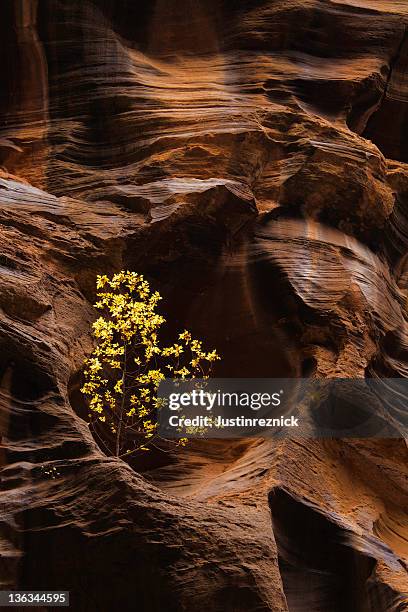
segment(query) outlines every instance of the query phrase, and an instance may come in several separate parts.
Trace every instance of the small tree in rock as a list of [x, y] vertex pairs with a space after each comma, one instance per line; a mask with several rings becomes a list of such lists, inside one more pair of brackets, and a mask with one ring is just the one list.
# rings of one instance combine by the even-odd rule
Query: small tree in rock
[[[157, 439], [157, 414], [160, 409], [160, 401], [157, 397], [158, 386], [165, 377], [179, 379], [208, 377], [212, 365], [219, 357], [216, 351], [204, 352], [201, 341], [192, 338], [190, 332], [184, 331], [178, 335], [178, 341], [170, 346], [161, 346], [159, 338], [160, 329], [165, 322], [164, 317], [156, 311], [161, 297], [158, 292], [152, 292], [148, 283], [143, 276], [134, 272], [122, 271], [109, 278], [105, 275], [97, 277], [98, 300], [95, 306], [102, 314], [93, 324], [93, 334], [96, 341], [96, 346], [91, 356], [85, 363], [85, 382], [81, 390], [89, 399], [90, 419], [91, 430], [108, 452], [118, 457], [125, 457], [138, 451], [148, 451]], [[188, 439], [182, 438], [177, 444], [185, 445]], [[113, 438], [114, 444], [109, 443], [108, 438]]]

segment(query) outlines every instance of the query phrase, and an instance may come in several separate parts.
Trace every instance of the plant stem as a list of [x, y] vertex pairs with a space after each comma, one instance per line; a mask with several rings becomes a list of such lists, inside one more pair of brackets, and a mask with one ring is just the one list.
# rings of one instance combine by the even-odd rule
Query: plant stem
[[120, 406], [119, 417], [119, 421], [116, 434], [116, 443], [115, 456], [118, 457], [120, 456], [120, 446], [122, 429], [123, 419], [123, 415], [125, 404], [125, 391], [126, 369], [126, 342], [124, 348], [124, 361], [122, 379], [122, 397]]

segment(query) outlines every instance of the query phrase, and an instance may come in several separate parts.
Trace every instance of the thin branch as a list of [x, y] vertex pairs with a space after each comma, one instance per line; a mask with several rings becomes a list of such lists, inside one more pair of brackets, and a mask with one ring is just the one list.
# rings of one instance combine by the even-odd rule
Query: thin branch
[[116, 444], [115, 453], [118, 458], [120, 454], [120, 446], [122, 430], [123, 416], [125, 401], [125, 390], [124, 388], [126, 372], [126, 342], [124, 348], [124, 362], [122, 380], [122, 397], [121, 401], [119, 417], [119, 421], [116, 434]]

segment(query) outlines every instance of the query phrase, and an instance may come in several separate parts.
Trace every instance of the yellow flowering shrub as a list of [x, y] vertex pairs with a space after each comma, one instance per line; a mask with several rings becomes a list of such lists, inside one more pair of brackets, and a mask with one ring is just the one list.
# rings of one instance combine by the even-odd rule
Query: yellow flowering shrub
[[[134, 272], [122, 271], [109, 278], [105, 275], [97, 277], [98, 300], [94, 306], [100, 312], [100, 316], [93, 324], [93, 333], [96, 345], [91, 357], [86, 361], [84, 371], [85, 381], [81, 391], [88, 399], [90, 423], [91, 429], [107, 451], [119, 457], [124, 457], [137, 451], [148, 451], [157, 439], [157, 412], [160, 408], [157, 390], [160, 383], [166, 376], [174, 379], [205, 378], [209, 375], [213, 362], [220, 359], [216, 351], [204, 352], [201, 341], [192, 338], [191, 332], [186, 331], [179, 333], [177, 343], [167, 347], [161, 346], [159, 340], [160, 327], [167, 321], [156, 310], [161, 297], [158, 292], [152, 292], [148, 283], [143, 276]], [[184, 447], [188, 439], [184, 438], [178, 442]], [[114, 438], [114, 445], [109, 443], [108, 437]]]

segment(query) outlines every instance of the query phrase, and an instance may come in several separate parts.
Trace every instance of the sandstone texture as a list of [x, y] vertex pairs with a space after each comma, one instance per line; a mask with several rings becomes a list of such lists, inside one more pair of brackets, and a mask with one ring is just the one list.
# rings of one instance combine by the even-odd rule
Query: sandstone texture
[[407, 452], [405, 439], [199, 441], [176, 453], [152, 453], [130, 465], [104, 454], [89, 433], [80, 388], [82, 363], [92, 348], [91, 333], [96, 275], [127, 269], [143, 272], [165, 297], [163, 307], [177, 329], [186, 326], [224, 356], [216, 373], [223, 376], [407, 377], [408, 369], [408, 2], [402, 0], [6, 0], [0, 3], [1, 52], [0, 87], [0, 487], [0, 588], [69, 590], [74, 612], [403, 612], [408, 610]]

